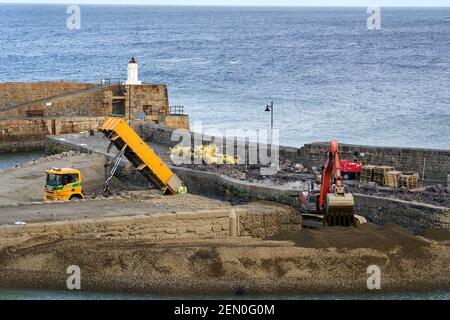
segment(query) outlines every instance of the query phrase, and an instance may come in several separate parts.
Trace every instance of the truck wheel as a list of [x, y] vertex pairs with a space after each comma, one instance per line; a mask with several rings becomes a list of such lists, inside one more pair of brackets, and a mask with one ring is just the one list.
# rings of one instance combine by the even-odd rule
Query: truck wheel
[[80, 200], [83, 198], [79, 195], [72, 195], [69, 200], [71, 201], [74, 200]]

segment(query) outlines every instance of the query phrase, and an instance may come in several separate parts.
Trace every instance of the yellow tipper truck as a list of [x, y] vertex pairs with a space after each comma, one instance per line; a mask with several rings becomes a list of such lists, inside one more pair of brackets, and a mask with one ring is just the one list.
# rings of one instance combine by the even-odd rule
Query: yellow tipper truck
[[183, 183], [162, 160], [140, 137], [123, 118], [113, 117], [106, 120], [103, 124], [100, 129], [104, 134], [119, 151], [121, 155], [127, 158], [136, 169], [140, 171], [143, 176], [154, 185], [162, 190], [164, 194], [177, 194]]
[[82, 184], [82, 176], [80, 171], [75, 169], [67, 168], [54, 168], [45, 171], [47, 175], [45, 189], [45, 194], [44, 199], [50, 201], [57, 200], [62, 201], [78, 199], [84, 199]]

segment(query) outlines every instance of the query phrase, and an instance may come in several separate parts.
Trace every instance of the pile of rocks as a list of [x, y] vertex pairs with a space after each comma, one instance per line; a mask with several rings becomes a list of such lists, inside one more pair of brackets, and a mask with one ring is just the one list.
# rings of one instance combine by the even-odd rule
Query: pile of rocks
[[281, 171], [296, 173], [308, 173], [310, 172], [308, 168], [306, 168], [300, 163], [294, 164], [290, 159], [289, 161], [288, 159], [284, 161], [280, 168]]
[[88, 154], [86, 154], [78, 151], [69, 150], [71, 151], [67, 151], [60, 153], [43, 157], [38, 159], [32, 160], [24, 164], [16, 164], [15, 166], [16, 168], [27, 167], [45, 162], [53, 160], [61, 159], [67, 157], [76, 156], [80, 156], [80, 155], [84, 156]]

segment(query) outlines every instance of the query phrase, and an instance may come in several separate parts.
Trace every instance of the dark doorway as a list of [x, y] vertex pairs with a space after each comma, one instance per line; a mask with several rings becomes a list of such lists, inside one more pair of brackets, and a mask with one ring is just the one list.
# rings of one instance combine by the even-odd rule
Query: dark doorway
[[125, 116], [125, 100], [121, 99], [119, 100], [113, 100], [112, 109], [113, 109], [112, 112], [113, 115]]

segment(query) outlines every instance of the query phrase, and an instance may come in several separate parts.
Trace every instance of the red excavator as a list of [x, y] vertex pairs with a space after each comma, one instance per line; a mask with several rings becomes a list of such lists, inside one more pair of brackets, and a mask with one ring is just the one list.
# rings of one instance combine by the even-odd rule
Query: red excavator
[[313, 190], [306, 192], [302, 192], [300, 200], [303, 213], [304, 219], [312, 218], [320, 221], [322, 225], [335, 226], [349, 226], [355, 224], [355, 216], [353, 212], [354, 206], [354, 202], [353, 195], [345, 192], [341, 170], [341, 164], [339, 156], [338, 142], [333, 140], [329, 150], [326, 154], [326, 158], [323, 169], [320, 190]]

